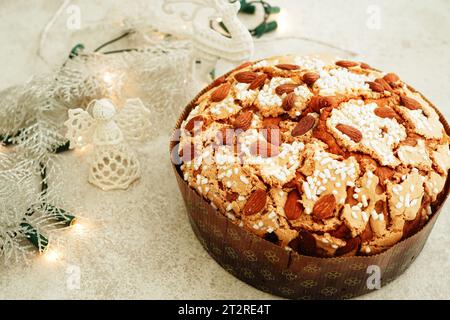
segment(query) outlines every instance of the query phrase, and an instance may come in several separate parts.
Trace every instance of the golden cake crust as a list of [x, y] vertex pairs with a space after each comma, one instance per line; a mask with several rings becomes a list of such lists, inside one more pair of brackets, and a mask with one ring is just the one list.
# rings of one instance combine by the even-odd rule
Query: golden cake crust
[[181, 169], [187, 183], [234, 223], [261, 237], [302, 254], [324, 257], [355, 255], [371, 255], [385, 250], [404, 238], [416, 232], [429, 218], [430, 207], [444, 187], [450, 165], [449, 140], [434, 108], [419, 94], [412, 91], [396, 74], [380, 72], [362, 63], [335, 60], [321, 56], [282, 56], [245, 64], [227, 75], [216, 80], [212, 88], [198, 99], [195, 107], [181, 125], [179, 152], [182, 161]]

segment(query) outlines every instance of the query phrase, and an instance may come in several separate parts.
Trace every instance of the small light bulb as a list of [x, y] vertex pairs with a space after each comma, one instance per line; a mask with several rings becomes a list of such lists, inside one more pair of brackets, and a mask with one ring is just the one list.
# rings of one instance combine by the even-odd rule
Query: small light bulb
[[282, 10], [278, 15], [277, 21], [278, 25], [278, 27], [277, 29], [279, 34], [285, 35], [289, 33], [291, 29], [292, 30], [293, 30], [292, 25], [292, 16], [286, 11], [288, 10]]
[[72, 227], [74, 231], [75, 232], [79, 234], [83, 234], [85, 230], [85, 228], [81, 223], [77, 222], [72, 226]]
[[107, 72], [106, 72], [103, 77], [104, 82], [109, 85], [112, 84], [113, 80], [113, 75], [111, 73]]
[[45, 257], [47, 261], [51, 262], [55, 262], [60, 259], [60, 254], [55, 250], [49, 250], [45, 252]]

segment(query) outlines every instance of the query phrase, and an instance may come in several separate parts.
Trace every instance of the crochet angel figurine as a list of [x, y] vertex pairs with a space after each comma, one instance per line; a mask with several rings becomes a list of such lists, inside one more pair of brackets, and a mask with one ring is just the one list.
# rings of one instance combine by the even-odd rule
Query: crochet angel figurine
[[70, 149], [81, 147], [92, 142], [93, 150], [93, 156], [90, 162], [89, 176], [88, 181], [92, 184], [104, 190], [126, 189], [136, 180], [140, 177], [140, 167], [137, 157], [127, 146], [126, 142], [132, 140], [141, 141], [145, 139], [150, 131], [150, 112], [143, 104], [140, 99], [128, 99], [120, 112], [116, 114], [116, 108], [109, 99], [101, 99], [92, 101], [85, 110], [80, 108], [69, 110], [69, 118], [65, 123], [67, 130], [66, 137], [70, 142]]

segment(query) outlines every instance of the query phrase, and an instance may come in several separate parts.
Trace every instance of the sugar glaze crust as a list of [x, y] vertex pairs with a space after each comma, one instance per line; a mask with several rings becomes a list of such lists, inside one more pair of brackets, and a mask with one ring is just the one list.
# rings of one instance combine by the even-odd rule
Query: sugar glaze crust
[[227, 76], [216, 80], [213, 88], [199, 98], [195, 107], [182, 124], [179, 152], [183, 162], [181, 169], [187, 183], [234, 223], [257, 235], [286, 248], [307, 255], [325, 257], [375, 254], [385, 250], [404, 238], [416, 232], [428, 219], [431, 212], [430, 205], [444, 188], [450, 164], [449, 140], [435, 110], [417, 93], [411, 91], [396, 74], [379, 72], [362, 63], [339, 61], [314, 56], [306, 57], [287, 56], [272, 58], [241, 66]]

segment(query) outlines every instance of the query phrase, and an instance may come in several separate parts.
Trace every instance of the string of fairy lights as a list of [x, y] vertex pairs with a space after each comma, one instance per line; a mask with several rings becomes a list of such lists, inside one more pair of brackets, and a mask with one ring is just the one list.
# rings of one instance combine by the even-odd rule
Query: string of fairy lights
[[[47, 166], [39, 162], [40, 184], [40, 192], [42, 200], [38, 209], [42, 212], [44, 212], [60, 226], [73, 229], [78, 233], [82, 233], [84, 227], [76, 215], [45, 200], [45, 196], [49, 190]], [[240, 0], [241, 6], [239, 13], [246, 15], [252, 15], [258, 12], [262, 7], [262, 21], [254, 28], [248, 30], [254, 37], [259, 38], [266, 33], [274, 31], [278, 28], [278, 23], [272, 17], [280, 12], [280, 7], [272, 6], [267, 2], [262, 0], [249, 1], [245, 0]], [[24, 216], [23, 220], [20, 224], [21, 232], [40, 254], [44, 255], [49, 261], [55, 261], [60, 259], [61, 255], [55, 248], [49, 249], [50, 245], [50, 240], [48, 236], [43, 234], [31, 223], [27, 219], [35, 214], [36, 207], [28, 209]], [[136, 48], [127, 48], [111, 50], [105, 50], [111, 45], [133, 34], [136, 31], [131, 29], [126, 31], [117, 37], [104, 43], [96, 48], [92, 52], [107, 55], [140, 50]], [[84, 55], [85, 46], [79, 42], [71, 49], [67, 59], [62, 66], [63, 69], [68, 61]], [[15, 138], [21, 134], [20, 130], [12, 136], [0, 136], [1, 146], [6, 148], [14, 146]], [[48, 152], [55, 154], [60, 154], [69, 151], [69, 143], [68, 141], [60, 145], [55, 145]], [[102, 76], [104, 83], [109, 84], [113, 82], [113, 76], [106, 71]], [[218, 23], [221, 32], [226, 34], [228, 32], [224, 24], [220, 22]], [[212, 28], [217, 29], [212, 24]]]

